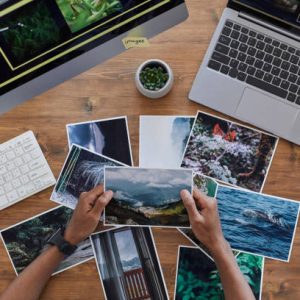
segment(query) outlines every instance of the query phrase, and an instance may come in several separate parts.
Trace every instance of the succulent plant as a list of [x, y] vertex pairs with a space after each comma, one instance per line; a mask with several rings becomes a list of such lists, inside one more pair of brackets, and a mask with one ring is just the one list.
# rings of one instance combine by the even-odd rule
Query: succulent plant
[[143, 86], [147, 89], [153, 91], [157, 91], [164, 87], [167, 82], [169, 78], [169, 75], [163, 67], [159, 66], [152, 66], [154, 67], [147, 66], [141, 71], [140, 76], [140, 80]]

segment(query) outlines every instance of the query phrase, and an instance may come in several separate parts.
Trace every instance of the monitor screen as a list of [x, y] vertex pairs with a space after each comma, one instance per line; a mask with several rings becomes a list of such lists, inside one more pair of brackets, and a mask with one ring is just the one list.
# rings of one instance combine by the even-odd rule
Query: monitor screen
[[231, 1], [242, 5], [243, 6], [259, 12], [264, 14], [272, 18], [285, 23], [295, 28], [296, 29], [300, 29], [300, 0], [233, 0]]
[[157, 16], [178, 5], [182, 4], [185, 0], [33, 0], [0, 0], [0, 96], [5, 93], [82, 54]]

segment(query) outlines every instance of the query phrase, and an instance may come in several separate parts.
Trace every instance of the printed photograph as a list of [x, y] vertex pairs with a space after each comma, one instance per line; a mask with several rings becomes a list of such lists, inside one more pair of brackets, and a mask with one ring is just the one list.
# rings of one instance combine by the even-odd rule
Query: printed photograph
[[179, 168], [181, 164], [183, 153], [187, 143], [195, 117], [185, 116], [140, 116], [140, 129], [139, 142], [140, 140], [139, 166], [147, 168]]
[[169, 299], [164, 279], [159, 260], [156, 250], [152, 234], [151, 229], [141, 227], [137, 228], [127, 227], [114, 229], [94, 234], [91, 237], [95, 257], [102, 286], [107, 300], [113, 300], [117, 299], [130, 300], [142, 299], [149, 300], [165, 300]]
[[180, 191], [183, 189], [192, 190], [192, 171], [181, 169], [178, 170], [133, 168], [113, 168], [105, 167], [105, 190], [112, 190], [114, 193], [114, 197], [105, 209], [104, 218], [105, 224], [124, 225], [166, 226], [183, 227], [190, 227], [188, 216], [180, 196]]
[[[225, 297], [219, 273], [216, 264], [207, 255], [198, 248], [184, 247], [180, 247], [179, 246], [175, 288], [175, 300], [196, 299], [209, 299], [224, 300]], [[264, 265], [264, 261], [263, 257], [244, 253], [239, 253], [236, 258], [237, 263], [241, 271], [252, 290], [256, 299], [260, 300], [261, 298], [263, 273]]]
[[[57, 230], [66, 227], [74, 211], [63, 206], [60, 207], [53, 209], [11, 227], [2, 231], [1, 234], [6, 248], [12, 262], [17, 275], [21, 273], [24, 269], [38, 257], [46, 246], [48, 241]], [[78, 248], [73, 254], [64, 259], [54, 273], [56, 274], [88, 260], [94, 257], [90, 240], [88, 239], [78, 244]]]
[[226, 183], [254, 191], [259, 192], [262, 190], [265, 181], [278, 143], [278, 138], [274, 136], [219, 118], [202, 112], [198, 112], [182, 161], [182, 167], [192, 169], [203, 174]]
[[68, 155], [62, 170], [52, 193], [50, 200], [66, 206], [72, 209], [75, 209], [81, 193], [89, 191], [104, 182], [104, 166], [122, 166], [123, 164], [83, 148], [76, 145], [73, 145]]
[[99, 120], [87, 122], [71, 124], [67, 124], [67, 132], [70, 149], [73, 143], [97, 153], [101, 154], [130, 166], [132, 166], [131, 148], [127, 123], [127, 118], [125, 117], [111, 119]]
[[299, 204], [298, 202], [271, 196], [219, 185], [217, 194], [218, 204], [222, 227], [225, 237], [233, 249], [264, 256], [273, 259], [288, 261], [290, 256], [298, 218], [299, 210]]
[[62, 33], [55, 20], [55, 17], [51, 11], [46, 0], [40, 1], [32, 1], [32, 3], [25, 5], [9, 14], [6, 15], [0, 19], [0, 41], [6, 51], [7, 55], [12, 54], [14, 63], [16, 64], [20, 64], [30, 59], [59, 44], [63, 38]]
[[121, 1], [117, 0], [86, 0], [82, 1], [78, 0], [55, 0], [68, 25], [73, 33], [78, 31], [100, 20], [117, 12], [121, 12], [123, 7]]

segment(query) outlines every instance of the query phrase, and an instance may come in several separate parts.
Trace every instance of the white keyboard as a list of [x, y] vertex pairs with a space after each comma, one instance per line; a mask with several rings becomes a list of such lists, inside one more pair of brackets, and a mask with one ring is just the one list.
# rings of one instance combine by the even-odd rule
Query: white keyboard
[[28, 197], [41, 191], [50, 186], [55, 184], [56, 181], [36, 139], [32, 131], [29, 131], [17, 137], [0, 145], [0, 210], [12, 205]]

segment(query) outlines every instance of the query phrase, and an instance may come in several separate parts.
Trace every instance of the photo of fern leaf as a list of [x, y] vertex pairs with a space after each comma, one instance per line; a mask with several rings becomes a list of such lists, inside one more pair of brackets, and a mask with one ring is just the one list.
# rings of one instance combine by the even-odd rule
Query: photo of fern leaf
[[[175, 296], [175, 300], [225, 300], [224, 292], [222, 286], [219, 273], [215, 264], [206, 254], [197, 248], [184, 247], [180, 247], [179, 252], [177, 271]], [[261, 292], [262, 286], [263, 267], [264, 261], [263, 257], [243, 253], [239, 253], [236, 258], [237, 263], [241, 271], [251, 288], [256, 299], [259, 300]]]
[[[66, 226], [71, 217], [73, 212], [71, 209], [61, 206], [18, 224], [1, 232], [4, 242], [17, 274], [19, 274], [31, 263], [38, 257], [46, 246], [49, 239], [57, 230]], [[74, 253], [63, 260], [56, 270], [55, 273], [59, 272], [92, 258], [93, 254], [92, 247], [89, 239], [87, 239], [79, 244], [78, 247]]]
[[78, 31], [106, 17], [114, 13], [122, 10], [123, 6], [119, 0], [55, 0], [64, 17], [70, 29], [73, 33]]
[[0, 19], [0, 36], [5, 49], [13, 55], [13, 62], [19, 64], [24, 62], [59, 44], [62, 39], [62, 35], [58, 26], [46, 1], [34, 1], [27, 5], [25, 5]]
[[268, 173], [276, 149], [278, 138], [274, 136], [218, 117], [201, 112], [198, 112], [196, 120], [193, 126], [187, 146], [184, 155], [181, 167], [190, 169], [226, 183], [247, 189], [257, 192], [261, 191]]

